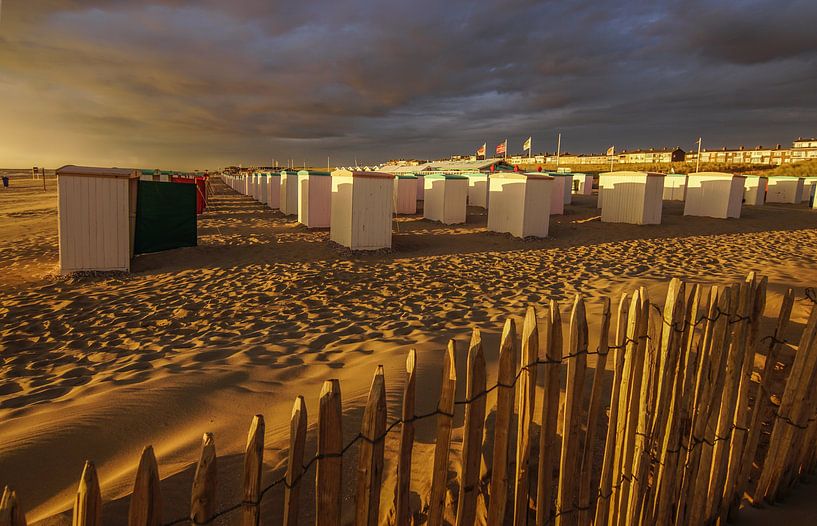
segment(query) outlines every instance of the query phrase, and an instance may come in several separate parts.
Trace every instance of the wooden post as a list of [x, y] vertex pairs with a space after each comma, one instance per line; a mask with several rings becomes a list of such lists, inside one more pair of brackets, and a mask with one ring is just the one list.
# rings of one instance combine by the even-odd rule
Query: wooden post
[[544, 334], [542, 340], [545, 346], [544, 355], [548, 363], [544, 367], [543, 404], [541, 412], [541, 424], [539, 442], [539, 461], [537, 473], [538, 480], [536, 498], [536, 526], [543, 526], [552, 522], [553, 484], [553, 473], [556, 462], [556, 454], [560, 445], [557, 431], [559, 414], [561, 365], [563, 348], [562, 325], [559, 305], [555, 300], [551, 300], [543, 325]]
[[516, 356], [516, 332], [514, 319], [508, 318], [505, 323], [501, 338], [498, 363], [496, 412], [494, 430], [494, 446], [492, 460], [492, 470], [490, 482], [490, 501], [488, 509], [488, 524], [504, 524], [509, 482], [509, 445], [511, 441], [511, 421], [513, 413], [514, 399], [514, 390], [513, 385], [515, 376]]
[[338, 379], [331, 379], [324, 382], [320, 396], [318, 423], [318, 458], [316, 472], [316, 526], [340, 526], [342, 509], [342, 417], [340, 385]]
[[584, 301], [580, 295], [576, 295], [571, 314], [567, 364], [567, 380], [564, 409], [562, 442], [557, 501], [557, 513], [556, 522], [557, 526], [578, 524], [577, 501], [580, 478], [581, 474], [574, 469], [580, 465], [579, 448], [581, 441], [582, 395], [586, 371], [588, 331]]
[[361, 435], [363, 439], [360, 444], [357, 474], [356, 509], [356, 519], [355, 523], [359, 526], [377, 526], [378, 522], [384, 458], [384, 445], [386, 422], [386, 400], [384, 370], [382, 365], [378, 365], [372, 381], [361, 424]]
[[200, 457], [194, 476], [191, 499], [191, 524], [206, 524], [210, 522], [215, 512], [216, 502], [217, 474], [217, 459], [214, 438], [211, 433], [204, 433]]
[[397, 483], [395, 487], [395, 526], [407, 526], [411, 525], [410, 492], [412, 453], [414, 438], [415, 400], [416, 382], [416, 349], [410, 349], [406, 363], [406, 380], [403, 393], [402, 418], [398, 463], [397, 468]]
[[73, 517], [72, 526], [102, 526], [102, 502], [98, 478], [93, 462], [86, 461], [81, 478], [75, 500], [73, 511]]
[[263, 415], [254, 415], [248, 435], [244, 456], [242, 526], [258, 526], [260, 506], [259, 498], [263, 460], [265, 425]]
[[284, 500], [284, 517], [283, 522], [284, 526], [297, 526], [300, 505], [300, 480], [303, 473], [303, 460], [307, 427], [307, 409], [303, 396], [298, 396], [295, 400], [291, 414], [290, 431], [290, 443], [286, 476]]
[[528, 513], [529, 481], [530, 433], [530, 426], [532, 421], [535, 401], [536, 373], [535, 363], [538, 358], [538, 330], [535, 309], [530, 305], [526, 312], [522, 334], [521, 365], [522, 369], [517, 384], [517, 399], [518, 417], [516, 463], [513, 521], [514, 526], [526, 525]]
[[434, 456], [428, 518], [428, 526], [441, 526], [443, 522], [443, 514], [445, 506], [446, 485], [448, 474], [448, 464], [450, 440], [457, 378], [455, 357], [456, 347], [455, 341], [450, 339], [444, 359], [440, 399], [438, 405], [438, 411], [436, 440]]
[[483, 352], [480, 332], [476, 327], [473, 331], [468, 353], [466, 377], [466, 398], [467, 402], [465, 410], [464, 431], [462, 461], [462, 478], [458, 500], [456, 522], [457, 526], [470, 526], [474, 524], [476, 519], [476, 509], [482, 453], [482, 446], [486, 407], [486, 366]]
[[20, 505], [15, 491], [11, 490], [8, 486], [5, 486], [0, 503], [0, 525], [5, 526], [26, 526], [26, 521], [25, 516]]
[[590, 524], [594, 515], [591, 500], [591, 476], [593, 472], [593, 457], [599, 419], [601, 411], [602, 385], [609, 347], [610, 301], [608, 297], [602, 297], [603, 306], [598, 349], [589, 404], [584, 447], [581, 458], [580, 480], [579, 487], [579, 511], [578, 524], [583, 525]]
[[159, 526], [161, 522], [162, 503], [160, 491], [158, 467], [152, 446], [147, 446], [143, 450], [138, 467], [132, 495], [130, 501], [128, 526]]

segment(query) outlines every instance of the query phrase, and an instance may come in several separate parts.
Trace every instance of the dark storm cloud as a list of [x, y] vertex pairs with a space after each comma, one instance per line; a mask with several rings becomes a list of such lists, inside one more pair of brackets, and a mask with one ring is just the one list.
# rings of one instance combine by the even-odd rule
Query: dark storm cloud
[[121, 156], [124, 151], [140, 162], [190, 164], [263, 161], [290, 157], [322, 163], [328, 153], [344, 164], [356, 156], [371, 162], [399, 156], [423, 157], [470, 151], [479, 144], [509, 138], [512, 151], [525, 136], [533, 133], [535, 149], [552, 149], [556, 130], [562, 131], [570, 151], [599, 151], [608, 146], [689, 145], [701, 133], [720, 143], [786, 142], [799, 134], [812, 134], [817, 103], [817, 39], [810, 25], [817, 15], [814, 0], [780, 3], [771, 1], [619, 2], [614, 4], [585, 1], [383, 1], [347, 0], [308, 2], [185, 0], [123, 1], [5, 0], [0, 27], [0, 109], [21, 128], [33, 120], [48, 119], [58, 139], [50, 142], [64, 159], [81, 150], [86, 158], [100, 149]]

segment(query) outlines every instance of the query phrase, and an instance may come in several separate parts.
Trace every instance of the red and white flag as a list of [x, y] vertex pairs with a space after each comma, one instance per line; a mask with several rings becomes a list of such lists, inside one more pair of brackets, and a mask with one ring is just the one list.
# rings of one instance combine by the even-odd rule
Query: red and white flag
[[487, 143], [484, 143], [481, 147], [477, 149], [476, 154], [478, 156], [485, 156], [487, 151]]
[[497, 155], [504, 155], [506, 152], [506, 142], [503, 142], [496, 146], [496, 150], [495, 150]]

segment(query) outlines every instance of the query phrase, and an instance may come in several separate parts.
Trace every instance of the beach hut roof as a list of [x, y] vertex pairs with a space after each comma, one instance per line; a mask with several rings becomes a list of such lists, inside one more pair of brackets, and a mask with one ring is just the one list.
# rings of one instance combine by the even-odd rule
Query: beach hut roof
[[330, 172], [326, 171], [310, 170], [300, 170], [296, 173], [300, 176], [301, 175], [329, 176], [330, 174], [331, 176]]
[[138, 178], [140, 170], [127, 168], [113, 168], [91, 167], [71, 165], [66, 165], [56, 170], [56, 175], [72, 175], [77, 176], [100, 177], [131, 178]]

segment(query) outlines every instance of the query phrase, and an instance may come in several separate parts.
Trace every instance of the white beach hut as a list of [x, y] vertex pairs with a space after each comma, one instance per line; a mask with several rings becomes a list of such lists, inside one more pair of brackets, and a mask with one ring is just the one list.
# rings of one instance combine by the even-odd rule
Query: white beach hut
[[678, 201], [684, 201], [686, 196], [687, 186], [687, 175], [683, 174], [667, 174], [664, 179], [663, 200]]
[[477, 207], [488, 208], [488, 195], [489, 191], [488, 184], [488, 174], [476, 172], [477, 173], [468, 173], [462, 174], [468, 178], [468, 205]]
[[464, 223], [466, 219], [466, 205], [468, 189], [468, 178], [461, 175], [438, 174], [424, 176], [424, 218], [448, 224], [455, 224]]
[[267, 173], [267, 199], [266, 203], [269, 208], [274, 210], [280, 208], [281, 177], [281, 173]]
[[582, 173], [573, 173], [572, 188], [573, 193], [577, 195], [592, 195], [593, 183], [593, 177], [594, 176]]
[[424, 175], [418, 173], [416, 174], [417, 180], [417, 201], [424, 201]]
[[798, 204], [803, 201], [804, 178], [800, 177], [786, 176], [773, 176], [768, 178], [768, 182], [766, 198], [766, 203], [779, 203]]
[[323, 171], [301, 170], [298, 174], [298, 222], [309, 228], [330, 228], [330, 211], [332, 196], [332, 188], [331, 173]]
[[817, 182], [817, 177], [809, 177], [804, 177], [804, 182], [802, 200], [804, 202], [810, 201], [812, 193]]
[[[555, 178], [558, 186], [558, 179], [562, 179], [561, 188], [563, 199], [563, 205], [567, 205], [572, 204], [572, 198], [573, 178], [574, 174], [566, 172], [550, 172], [545, 174]], [[560, 214], [564, 212], [564, 207], [562, 205], [562, 210]], [[554, 215], [553, 209], [550, 215]]]
[[602, 173], [599, 177], [599, 199], [601, 203], [601, 222], [640, 224], [660, 224], [662, 215], [664, 174], [628, 171]]
[[698, 216], [718, 218], [739, 218], [741, 211], [744, 194], [745, 176], [718, 172], [690, 173], [687, 180], [686, 196], [684, 210], [684, 216]]
[[406, 174], [401, 174], [394, 177], [394, 199], [395, 213], [400, 214], [416, 214], [417, 210], [417, 190], [418, 180], [417, 176]]
[[747, 205], [757, 206], [765, 204], [766, 193], [766, 189], [768, 182], [768, 178], [763, 176], [746, 176], [744, 187], [744, 204]]
[[133, 255], [139, 170], [128, 169], [83, 167], [70, 165], [57, 169], [58, 189], [58, 224], [60, 272], [64, 274], [80, 271], [130, 271], [131, 259]]
[[330, 240], [353, 250], [374, 250], [392, 247], [392, 237], [393, 196], [395, 185], [394, 175], [370, 171], [335, 170], [329, 178], [331, 182], [331, 207]]
[[281, 212], [285, 215], [298, 215], [298, 176], [297, 172], [290, 170], [282, 170], [280, 174], [280, 192], [279, 207]]
[[524, 173], [505, 172], [493, 174], [490, 178], [490, 206], [488, 210], [488, 218], [487, 229], [496, 232], [506, 232], [517, 237], [547, 237], [550, 217], [550, 194], [554, 185], [554, 177], [539, 173]]
[[268, 186], [269, 182], [267, 173], [259, 173], [259, 201], [263, 204], [267, 204], [269, 197]]

